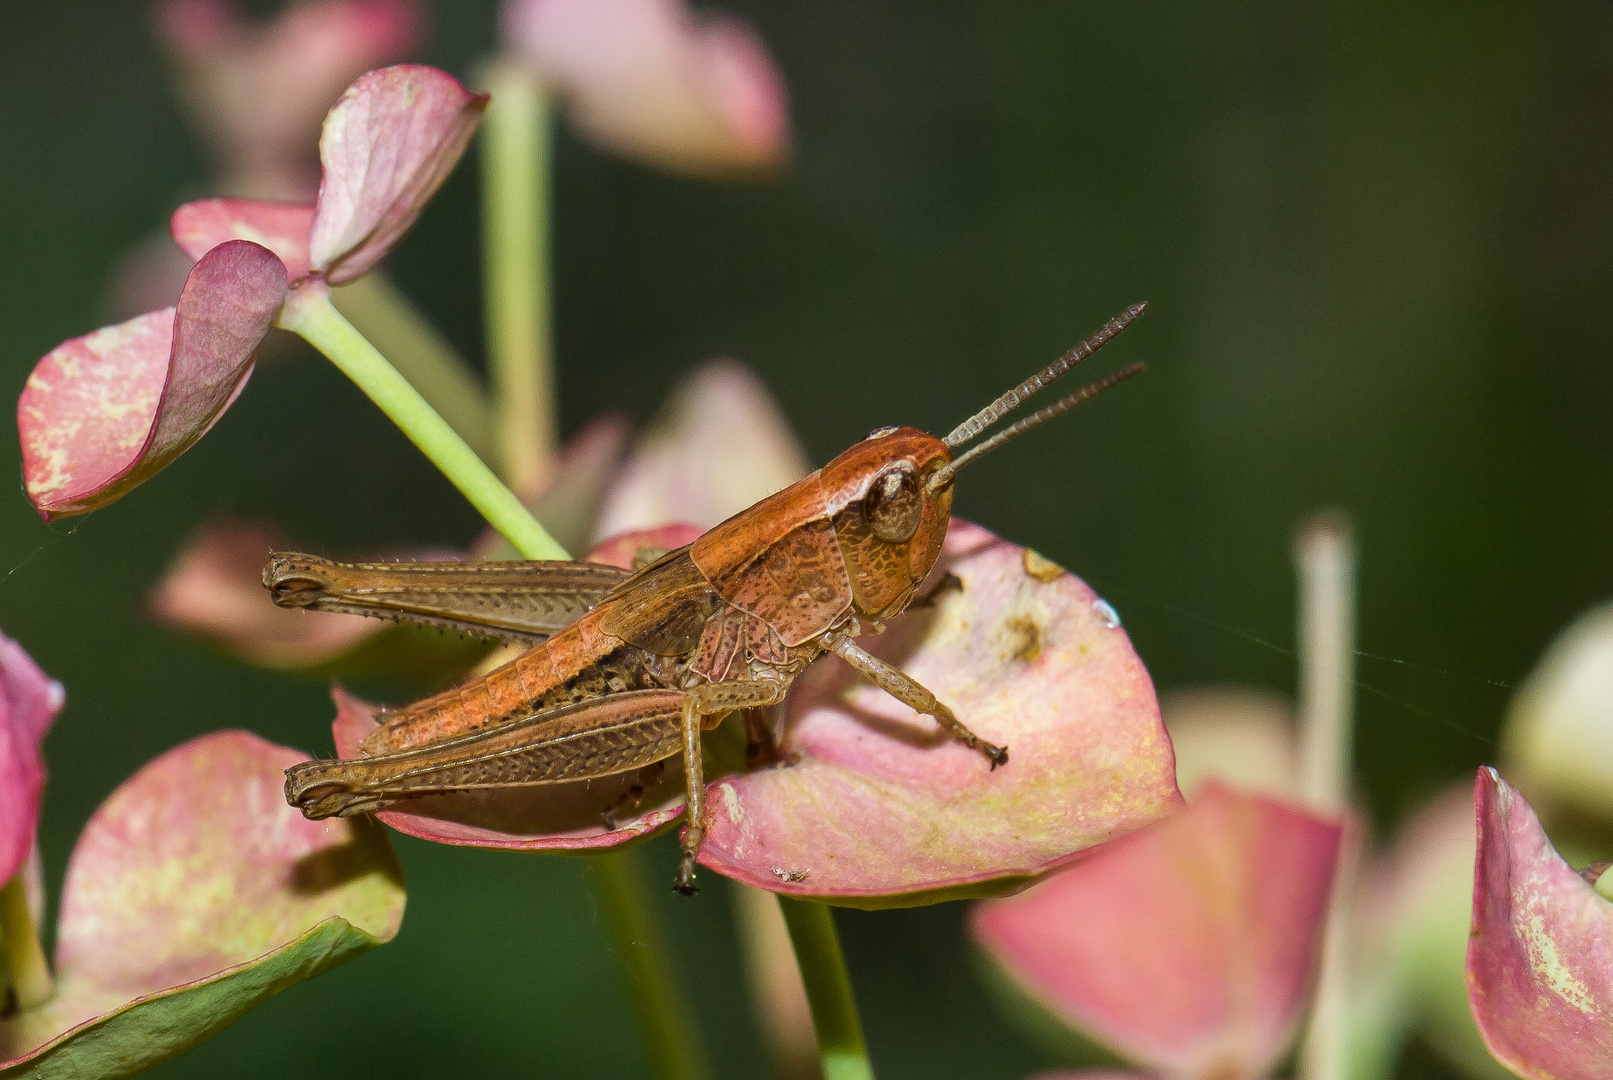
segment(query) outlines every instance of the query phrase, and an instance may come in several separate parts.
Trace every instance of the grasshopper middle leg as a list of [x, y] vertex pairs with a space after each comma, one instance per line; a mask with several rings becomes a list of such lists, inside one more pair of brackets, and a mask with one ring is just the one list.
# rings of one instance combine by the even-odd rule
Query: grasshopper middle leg
[[700, 685], [685, 692], [682, 716], [683, 750], [686, 772], [687, 812], [680, 863], [673, 889], [686, 897], [695, 893], [694, 868], [705, 833], [703, 766], [701, 752], [701, 730], [706, 727], [714, 727], [731, 711], [774, 704], [783, 699], [786, 686], [770, 681], [736, 681]]
[[987, 758], [993, 770], [1008, 761], [1007, 748], [997, 746], [977, 736], [928, 690], [901, 670], [878, 659], [856, 645], [849, 637], [837, 636], [829, 642], [830, 649], [845, 660], [877, 686], [920, 713], [932, 716], [954, 737]]

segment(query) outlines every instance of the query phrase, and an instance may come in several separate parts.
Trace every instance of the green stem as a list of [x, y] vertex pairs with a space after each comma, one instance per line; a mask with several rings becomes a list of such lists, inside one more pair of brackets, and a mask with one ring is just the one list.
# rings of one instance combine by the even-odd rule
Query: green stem
[[661, 1080], [701, 1080], [711, 1074], [698, 1045], [697, 1029], [682, 999], [675, 993], [667, 974], [670, 970], [659, 930], [642, 900], [645, 890], [635, 848], [617, 849], [594, 857], [590, 865], [596, 898], [610, 928], [648, 1051], [652, 1074]]
[[490, 372], [497, 412], [495, 427], [501, 473], [517, 492], [532, 493], [542, 485], [558, 444], [552, 363], [549, 253], [551, 120], [546, 95], [530, 74], [508, 61], [491, 61], [481, 72], [480, 83], [493, 94], [481, 127], [483, 198], [484, 297]]
[[47, 1002], [53, 994], [53, 980], [45, 957], [27, 898], [23, 871], [19, 870], [0, 891], [0, 947], [19, 1011], [28, 1009]]
[[[1309, 802], [1326, 813], [1347, 816], [1352, 773], [1356, 558], [1351, 528], [1341, 513], [1323, 513], [1302, 524], [1294, 539], [1299, 599], [1299, 751], [1302, 792]], [[1337, 865], [1331, 907], [1325, 928], [1313, 1004], [1296, 1071], [1301, 1080], [1345, 1080], [1350, 1070], [1350, 924], [1348, 899], [1354, 892], [1358, 837], [1348, 828]]]
[[331, 289], [331, 300], [344, 317], [379, 350], [478, 456], [485, 460], [496, 449], [491, 434], [491, 404], [479, 378], [458, 352], [378, 268], [350, 283]]
[[554, 541], [524, 506], [406, 380], [385, 359], [332, 305], [328, 289], [322, 281], [310, 280], [293, 290], [279, 316], [279, 325], [304, 337], [350, 377], [458, 488], [474, 506], [526, 559], [568, 559], [567, 551]]
[[781, 896], [777, 898], [790, 934], [813, 1017], [825, 1080], [872, 1080], [873, 1074], [848, 974], [829, 907], [819, 903]]

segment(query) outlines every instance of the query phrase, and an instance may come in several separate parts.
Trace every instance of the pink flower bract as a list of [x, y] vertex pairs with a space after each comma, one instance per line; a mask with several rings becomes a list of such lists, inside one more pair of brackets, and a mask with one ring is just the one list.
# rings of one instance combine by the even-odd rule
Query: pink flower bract
[[1493, 1055], [1513, 1071], [1532, 1080], [1603, 1080], [1613, 1059], [1613, 906], [1555, 852], [1529, 804], [1492, 769], [1479, 769], [1474, 794], [1479, 846], [1474, 868], [1472, 925], [1467, 956], [1468, 988], [1474, 1016]]
[[286, 297], [285, 266], [268, 249], [238, 239], [216, 247], [194, 266], [177, 305], [68, 341], [51, 352], [36, 367], [19, 399], [18, 416], [26, 491], [45, 518], [85, 512], [111, 502], [155, 474], [201, 438], [238, 394], [251, 372], [254, 352]]
[[504, 6], [504, 32], [514, 52], [565, 100], [569, 117], [583, 135], [607, 150], [666, 170], [700, 176], [774, 172], [789, 155], [789, 125], [783, 80], [760, 38], [744, 23], [726, 15], [694, 15], [681, 0], [512, 0]]
[[34, 845], [45, 773], [39, 746], [66, 698], [62, 685], [46, 676], [17, 642], [0, 634], [0, 885], [10, 880], [23, 865]]
[[974, 931], [986, 948], [1030, 994], [1082, 1032], [1147, 1069], [1175, 1077], [1261, 1076], [1279, 1062], [1305, 1005], [1314, 972], [1341, 842], [1342, 826], [1271, 797], [1241, 794], [1213, 779], [1203, 782], [1184, 812], [1113, 844], [1020, 896], [985, 903], [975, 911]]
[[332, 286], [361, 277], [396, 244], [452, 170], [472, 136], [488, 100], [485, 95], [473, 95], [447, 74], [425, 65], [401, 65], [366, 73], [348, 89], [326, 117], [320, 144], [323, 177], [309, 243], [312, 268], [323, 272]]

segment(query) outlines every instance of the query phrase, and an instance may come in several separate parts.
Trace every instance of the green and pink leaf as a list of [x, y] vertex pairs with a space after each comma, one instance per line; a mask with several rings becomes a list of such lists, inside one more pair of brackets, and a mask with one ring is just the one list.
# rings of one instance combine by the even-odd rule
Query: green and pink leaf
[[304, 756], [242, 732], [222, 732], [196, 739], [154, 760], [121, 786], [95, 813], [74, 850], [64, 886], [56, 954], [57, 993], [47, 1004], [0, 1021], [0, 1075], [126, 1077], [152, 1067], [216, 1033], [274, 993], [344, 962], [395, 936], [405, 905], [400, 870], [382, 832], [353, 821], [310, 822], [283, 803], [283, 770]]

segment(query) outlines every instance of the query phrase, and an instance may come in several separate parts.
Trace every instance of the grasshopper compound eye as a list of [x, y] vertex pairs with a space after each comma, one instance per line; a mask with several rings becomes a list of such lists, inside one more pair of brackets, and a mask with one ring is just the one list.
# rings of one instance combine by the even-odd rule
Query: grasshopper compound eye
[[876, 476], [865, 499], [865, 513], [875, 535], [889, 543], [905, 543], [915, 535], [922, 517], [923, 499], [915, 467], [910, 462], [902, 461], [887, 467]]

